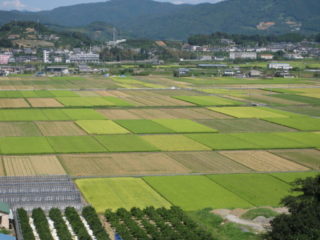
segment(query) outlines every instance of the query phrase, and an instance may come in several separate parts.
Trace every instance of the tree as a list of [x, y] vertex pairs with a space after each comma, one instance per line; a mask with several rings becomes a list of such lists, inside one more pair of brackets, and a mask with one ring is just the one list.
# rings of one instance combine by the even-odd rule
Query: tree
[[271, 223], [272, 230], [267, 235], [267, 239], [272, 240], [320, 240], [320, 175], [314, 178], [301, 179], [295, 180], [293, 191], [300, 193], [299, 195], [289, 196], [283, 199], [282, 202], [289, 210], [290, 214], [282, 214], [276, 217]]
[[315, 37], [315, 41], [320, 43], [320, 33], [318, 33]]

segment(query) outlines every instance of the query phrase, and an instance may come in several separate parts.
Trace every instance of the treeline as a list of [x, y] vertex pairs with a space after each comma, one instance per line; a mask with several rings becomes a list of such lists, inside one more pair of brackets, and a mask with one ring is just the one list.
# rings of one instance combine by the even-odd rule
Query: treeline
[[156, 209], [153, 207], [148, 207], [144, 209], [137, 208], [133, 208], [129, 211], [123, 208], [121, 208], [114, 212], [110, 210], [106, 210], [105, 215], [106, 220], [110, 223], [113, 229], [120, 235], [122, 239], [127, 240], [141, 239], [146, 240], [174, 240], [178, 239], [191, 240], [212, 240], [213, 238], [211, 234], [203, 229], [190, 218], [178, 207], [173, 206], [169, 209], [163, 208]]
[[201, 45], [199, 46], [208, 45], [222, 45], [226, 44], [222, 39], [228, 39], [233, 41], [239, 45], [257, 45], [262, 46], [268, 44], [268, 43], [287, 42], [295, 43], [303, 41], [305, 39], [320, 42], [320, 33], [316, 35], [304, 35], [297, 33], [290, 33], [279, 35], [257, 35], [259, 34], [253, 35], [235, 34], [231, 34], [220, 32], [216, 32], [209, 35], [197, 34], [199, 35], [193, 35], [188, 38], [188, 43], [192, 45]]
[[193, 53], [185, 51], [178, 49], [162, 47], [156, 47], [156, 46], [152, 49], [146, 49], [144, 48], [136, 49], [114, 47], [110, 48], [105, 48], [100, 54], [101, 60], [105, 61], [109, 61], [138, 60], [145, 60], [153, 58], [156, 55], [158, 59], [168, 61], [176, 61], [181, 58], [188, 59], [195, 59], [197, 56]]

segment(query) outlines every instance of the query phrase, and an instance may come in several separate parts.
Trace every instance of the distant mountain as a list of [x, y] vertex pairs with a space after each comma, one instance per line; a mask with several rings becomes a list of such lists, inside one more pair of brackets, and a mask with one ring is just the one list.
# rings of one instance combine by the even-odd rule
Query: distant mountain
[[42, 47], [47, 48], [54, 47], [76, 47], [87, 46], [94, 43], [88, 36], [80, 32], [72, 31], [71, 30], [65, 31], [55, 31], [39, 23], [28, 21], [14, 21], [4, 25], [0, 27], [0, 46], [5, 47], [19, 46], [24, 47]]
[[207, 3], [195, 5], [182, 4], [180, 5], [149, 0], [111, 0], [106, 2], [82, 4], [72, 6], [56, 8], [55, 10], [36, 12], [0, 11], [0, 24], [2, 24], [15, 19], [20, 20], [30, 20], [73, 27], [88, 25], [93, 22], [102, 22], [116, 27], [127, 33], [133, 37], [161, 39], [185, 39], [192, 34], [203, 33], [203, 34], [218, 31], [233, 33], [245, 33], [249, 34], [262, 33], [275, 33], [296, 32], [309, 33], [320, 32], [320, 0], [227, 0], [214, 4]]
[[[113, 39], [113, 35], [114, 27], [110, 25], [103, 22], [93, 22], [88, 25], [72, 27], [57, 25], [50, 24], [46, 24], [47, 27], [58, 32], [74, 32], [83, 34], [89, 37], [93, 40], [98, 41], [109, 41]], [[117, 28], [116, 31], [117, 36], [123, 37], [127, 37], [127, 33], [121, 32]]]

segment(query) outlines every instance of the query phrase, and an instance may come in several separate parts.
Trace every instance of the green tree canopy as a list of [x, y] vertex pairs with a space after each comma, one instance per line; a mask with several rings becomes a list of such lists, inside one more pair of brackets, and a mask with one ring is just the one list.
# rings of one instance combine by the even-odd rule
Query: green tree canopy
[[299, 193], [287, 197], [282, 200], [282, 202], [289, 210], [290, 214], [283, 214], [276, 217], [271, 223], [272, 230], [267, 234], [267, 239], [272, 240], [320, 240], [320, 175], [314, 178], [308, 178], [304, 180], [300, 179], [296, 181], [294, 186], [293, 191]]

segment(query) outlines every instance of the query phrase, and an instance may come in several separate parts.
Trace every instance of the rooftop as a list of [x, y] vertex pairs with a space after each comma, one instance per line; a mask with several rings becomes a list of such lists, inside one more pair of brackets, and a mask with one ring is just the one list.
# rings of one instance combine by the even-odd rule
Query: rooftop
[[0, 212], [8, 214], [10, 213], [10, 208], [8, 204], [6, 203], [0, 202]]

